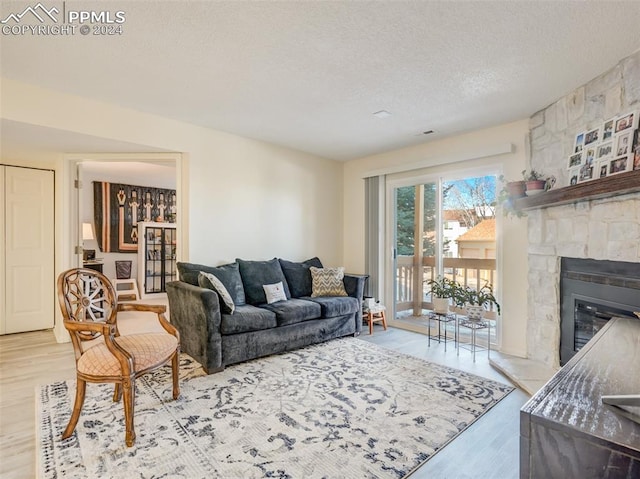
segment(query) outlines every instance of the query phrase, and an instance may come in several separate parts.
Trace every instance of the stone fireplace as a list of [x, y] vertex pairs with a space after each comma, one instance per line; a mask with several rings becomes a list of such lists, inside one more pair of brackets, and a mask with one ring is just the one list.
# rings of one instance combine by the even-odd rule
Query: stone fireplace
[[[559, 205], [527, 211], [529, 240], [528, 259], [527, 349], [529, 358], [556, 368], [560, 362], [561, 327], [560, 322], [561, 301], [560, 292], [562, 258], [620, 261], [637, 265], [640, 272], [640, 193], [630, 193], [599, 199], [584, 200], [571, 204]], [[602, 125], [605, 120], [626, 112], [640, 110], [640, 50], [620, 62], [612, 68], [534, 115], [530, 120], [530, 167], [548, 176], [553, 175], [556, 179], [556, 188], [568, 186], [569, 178], [566, 159], [574, 152], [576, 135]]]
[[586, 201], [570, 205], [555, 206], [529, 212], [529, 274], [527, 344], [529, 358], [540, 361], [555, 368], [560, 362], [561, 322], [561, 296], [560, 291], [562, 258], [569, 258], [618, 261], [635, 264], [640, 272], [640, 194], [631, 194], [599, 200]]

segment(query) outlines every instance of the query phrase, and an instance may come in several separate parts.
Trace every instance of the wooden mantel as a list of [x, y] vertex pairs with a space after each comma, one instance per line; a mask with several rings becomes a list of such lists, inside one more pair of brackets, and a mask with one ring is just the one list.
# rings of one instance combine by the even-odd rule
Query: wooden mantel
[[517, 199], [515, 202], [515, 208], [519, 210], [529, 210], [579, 202], [584, 201], [615, 196], [629, 193], [640, 192], [640, 170], [637, 170], [618, 174], [574, 185], [550, 190], [534, 196]]

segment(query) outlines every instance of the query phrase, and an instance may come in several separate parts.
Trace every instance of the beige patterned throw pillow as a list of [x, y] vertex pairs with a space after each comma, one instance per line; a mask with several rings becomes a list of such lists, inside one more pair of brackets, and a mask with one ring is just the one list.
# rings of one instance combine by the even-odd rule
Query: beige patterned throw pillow
[[217, 292], [225, 306], [224, 309], [226, 313], [233, 314], [235, 310], [235, 305], [228, 291], [222, 282], [217, 277], [212, 274], [200, 271], [198, 278], [198, 282], [201, 287], [211, 289]]
[[344, 286], [343, 280], [344, 276], [344, 267], [332, 268], [318, 268], [311, 266], [310, 270], [312, 278], [312, 297], [331, 296], [347, 296]]

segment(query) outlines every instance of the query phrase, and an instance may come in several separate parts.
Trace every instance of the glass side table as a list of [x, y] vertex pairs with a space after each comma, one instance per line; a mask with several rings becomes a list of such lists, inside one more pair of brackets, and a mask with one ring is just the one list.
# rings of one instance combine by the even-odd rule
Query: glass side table
[[[472, 352], [473, 356], [473, 362], [475, 362], [476, 354], [476, 350], [487, 350], [487, 357], [490, 358], [490, 343], [491, 329], [490, 320], [485, 319], [479, 320], [471, 320], [466, 317], [461, 317], [457, 324], [458, 330], [462, 327], [469, 329], [471, 334], [471, 339], [470, 343], [463, 344], [459, 340], [458, 345], [458, 355], [461, 347]], [[487, 329], [487, 347], [479, 346], [477, 344], [477, 331]]]
[[[429, 330], [428, 339], [428, 346], [430, 347], [431, 340], [437, 341], [439, 343], [444, 342], [445, 353], [447, 349], [447, 343], [450, 341], [454, 341], [454, 345], [457, 340], [457, 329], [454, 327], [453, 337], [447, 337], [448, 323], [457, 321], [457, 317], [455, 313], [439, 313], [431, 312], [428, 316], [428, 326]], [[432, 334], [431, 329], [432, 320], [437, 321], [438, 325], [438, 330], [437, 334]]]

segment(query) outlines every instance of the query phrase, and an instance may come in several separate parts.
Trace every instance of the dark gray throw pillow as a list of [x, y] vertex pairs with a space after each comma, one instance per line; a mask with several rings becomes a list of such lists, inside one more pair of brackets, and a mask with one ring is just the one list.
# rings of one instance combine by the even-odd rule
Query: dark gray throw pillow
[[319, 268], [324, 268], [318, 257], [315, 257], [302, 262], [295, 262], [279, 259], [280, 264], [288, 284], [292, 298], [309, 297], [312, 293], [312, 279], [310, 271], [311, 266]]
[[240, 259], [235, 259], [239, 266], [247, 303], [254, 305], [267, 303], [263, 285], [274, 284], [282, 281], [287, 300], [291, 298], [291, 294], [287, 282], [277, 258], [267, 261], [248, 261]]
[[178, 262], [177, 267], [181, 281], [183, 281], [199, 287], [198, 278], [200, 271], [215, 275], [223, 284], [229, 293], [235, 305], [238, 306], [246, 304], [245, 292], [240, 274], [239, 265], [235, 263], [214, 267], [198, 264], [182, 262]]

